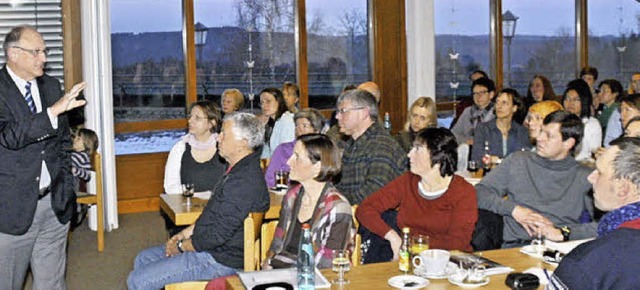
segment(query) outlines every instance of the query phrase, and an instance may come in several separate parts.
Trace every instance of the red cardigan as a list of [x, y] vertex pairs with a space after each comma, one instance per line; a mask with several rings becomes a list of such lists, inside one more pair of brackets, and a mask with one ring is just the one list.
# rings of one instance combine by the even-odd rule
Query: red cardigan
[[421, 178], [413, 173], [406, 172], [382, 188], [365, 199], [357, 209], [356, 216], [362, 225], [382, 238], [391, 229], [381, 218], [381, 214], [390, 209], [398, 209], [397, 224], [399, 228], [409, 227], [412, 234], [419, 234], [428, 235], [430, 239], [430, 248], [437, 249], [472, 251], [471, 239], [477, 219], [478, 210], [475, 188], [461, 177], [455, 174], [449, 187], [443, 195], [434, 200], [428, 200], [419, 195], [418, 184]]

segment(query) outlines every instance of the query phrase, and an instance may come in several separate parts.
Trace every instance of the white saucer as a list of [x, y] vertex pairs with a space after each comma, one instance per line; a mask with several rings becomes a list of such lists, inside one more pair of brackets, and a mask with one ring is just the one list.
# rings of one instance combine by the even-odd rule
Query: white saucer
[[[485, 278], [482, 282], [476, 283], [464, 283], [463, 280], [465, 278], [461, 275], [453, 275], [449, 276], [448, 281], [453, 284], [459, 286], [463, 288], [475, 288], [480, 287], [486, 285], [490, 282], [490, 279], [487, 275]], [[460, 277], [463, 277], [461, 280]]]
[[542, 259], [543, 258], [542, 253], [537, 252], [534, 245], [526, 245], [528, 246], [524, 246], [520, 249], [520, 253], [521, 252], [528, 255], [533, 257]]
[[[395, 276], [389, 279], [388, 282], [389, 285], [395, 288], [408, 290], [415, 289], [421, 289], [429, 285], [429, 280], [417, 276], [411, 275], [398, 275], [400, 276]], [[416, 283], [411, 286], [404, 286], [408, 283]]]
[[432, 279], [445, 279], [456, 272], [458, 268], [455, 264], [456, 263], [449, 262], [445, 270], [445, 273], [441, 274], [432, 274], [426, 273], [425, 268], [423, 267], [415, 267], [414, 272], [415, 275], [425, 278]]

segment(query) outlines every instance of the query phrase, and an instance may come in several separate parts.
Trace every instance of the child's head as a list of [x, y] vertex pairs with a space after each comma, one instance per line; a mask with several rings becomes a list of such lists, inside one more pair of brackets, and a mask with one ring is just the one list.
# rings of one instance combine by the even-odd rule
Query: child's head
[[76, 132], [73, 141], [73, 147], [74, 151], [82, 152], [86, 152], [87, 154], [92, 155], [97, 149], [99, 145], [98, 137], [94, 131], [89, 129], [83, 128], [79, 128]]

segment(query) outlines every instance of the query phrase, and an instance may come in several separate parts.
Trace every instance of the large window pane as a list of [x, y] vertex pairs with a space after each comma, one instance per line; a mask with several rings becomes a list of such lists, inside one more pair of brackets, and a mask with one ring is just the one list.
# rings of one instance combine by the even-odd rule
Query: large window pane
[[[195, 0], [195, 22], [200, 23], [200, 30], [206, 30], [206, 36], [200, 44], [196, 34], [196, 55], [198, 98], [204, 97], [219, 102], [221, 93], [228, 88], [236, 88], [245, 94], [247, 108], [251, 106], [249, 99], [252, 94], [257, 96], [261, 90], [267, 87], [281, 88], [284, 82], [296, 82], [294, 31], [294, 0]], [[259, 98], [255, 96], [253, 108], [258, 108]]]
[[111, 30], [112, 59], [114, 118], [116, 122], [136, 122], [184, 118], [185, 110], [185, 99], [184, 62], [182, 44], [182, 0], [166, 0], [162, 1], [148, 0], [111, 0]]
[[467, 76], [474, 70], [483, 70], [488, 73], [490, 68], [489, 19], [489, 1], [467, 0], [435, 0], [434, 5], [435, 14], [436, 54], [436, 98], [438, 102], [449, 101], [460, 95], [468, 96], [470, 92], [470, 82]]
[[[576, 65], [575, 30], [575, 1], [541, 0], [532, 1], [512, 0], [503, 0], [502, 4], [503, 14], [508, 11], [517, 18], [515, 25], [515, 31], [503, 31], [504, 55], [504, 81], [503, 86], [515, 88], [521, 95], [526, 96], [529, 82], [534, 75], [539, 74], [546, 76], [552, 82], [556, 95], [561, 94], [567, 82], [576, 77], [575, 73]], [[503, 19], [504, 29], [508, 26]]]
[[629, 0], [589, 0], [588, 14], [589, 28], [589, 64], [596, 67], [599, 71], [599, 80], [611, 78], [618, 79], [627, 88], [633, 72], [639, 70], [640, 58], [640, 5], [637, 1]]
[[371, 79], [371, 71], [369, 63], [369, 41], [367, 0], [333, 0], [331, 1], [306, 1], [306, 12], [308, 47], [307, 53], [308, 63], [309, 95], [309, 106], [317, 108], [335, 108], [335, 97], [339, 95], [345, 86], [351, 84], [358, 84]]

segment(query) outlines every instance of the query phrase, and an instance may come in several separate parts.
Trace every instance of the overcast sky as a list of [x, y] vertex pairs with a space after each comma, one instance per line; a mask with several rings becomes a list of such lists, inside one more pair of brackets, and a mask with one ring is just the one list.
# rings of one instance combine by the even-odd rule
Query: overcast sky
[[[112, 32], [131, 32], [176, 31], [181, 30], [181, 0], [111, 0]], [[574, 26], [574, 0], [502, 0], [504, 11], [509, 10], [519, 18], [517, 25], [517, 34], [540, 35], [556, 35], [561, 28], [573, 32]], [[465, 34], [469, 35], [486, 34], [489, 29], [488, 0], [435, 0], [436, 34]], [[635, 16], [640, 15], [640, 0], [589, 0], [589, 29], [597, 35], [610, 34], [617, 35], [621, 32], [638, 31], [638, 21]], [[233, 7], [234, 0], [195, 0], [195, 19], [210, 27], [216, 27], [235, 24], [235, 15]], [[366, 0], [307, 0], [307, 10], [311, 13], [321, 13], [328, 24], [335, 23], [339, 14], [345, 10], [359, 9], [365, 11]], [[308, 16], [307, 21], [312, 17]]]

